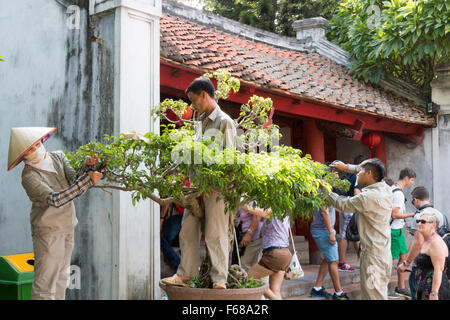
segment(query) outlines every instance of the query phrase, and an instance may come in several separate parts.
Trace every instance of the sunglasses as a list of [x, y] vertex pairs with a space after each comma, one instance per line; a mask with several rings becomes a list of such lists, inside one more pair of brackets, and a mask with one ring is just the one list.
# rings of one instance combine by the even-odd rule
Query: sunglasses
[[421, 219], [415, 221], [417, 222], [415, 223], [420, 224], [424, 224], [429, 223], [431, 222], [424, 220], [419, 220]]

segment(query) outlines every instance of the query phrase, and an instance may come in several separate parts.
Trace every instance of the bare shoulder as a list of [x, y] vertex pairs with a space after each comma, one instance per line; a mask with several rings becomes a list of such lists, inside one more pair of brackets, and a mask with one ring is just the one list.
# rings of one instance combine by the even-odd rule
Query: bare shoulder
[[448, 256], [448, 250], [447, 246], [444, 241], [441, 237], [436, 235], [434, 239], [430, 242], [429, 247], [430, 257], [432, 253], [433, 254], [442, 255], [445, 257]]

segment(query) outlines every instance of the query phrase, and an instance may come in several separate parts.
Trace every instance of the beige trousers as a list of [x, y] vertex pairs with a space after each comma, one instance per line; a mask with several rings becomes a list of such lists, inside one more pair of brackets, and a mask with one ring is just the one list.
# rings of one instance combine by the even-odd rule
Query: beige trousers
[[66, 291], [70, 278], [70, 267], [71, 257], [74, 246], [74, 233], [65, 234], [33, 235], [33, 245], [35, 258], [34, 273], [34, 281], [32, 287], [31, 300], [64, 300]]
[[260, 238], [250, 242], [247, 246], [244, 252], [244, 255], [240, 257], [241, 265], [241, 266], [244, 270], [248, 272], [250, 268], [258, 262], [262, 255], [262, 238]]
[[363, 252], [362, 251], [360, 259], [360, 272], [361, 294], [361, 300], [388, 300], [388, 285], [390, 278], [392, 267], [392, 261], [391, 257], [383, 259], [375, 255], [368, 255]]
[[[212, 193], [209, 198], [204, 199], [205, 209], [205, 241], [212, 265], [210, 275], [213, 283], [226, 283], [228, 274], [229, 248], [228, 232], [229, 228], [230, 214], [225, 213], [225, 204], [222, 198], [216, 203], [217, 193]], [[185, 210], [182, 222], [181, 230], [179, 235], [181, 254], [181, 261], [176, 274], [187, 277], [194, 277], [198, 276], [200, 264], [200, 254], [199, 250], [201, 234], [201, 221], [190, 213], [189, 210]]]

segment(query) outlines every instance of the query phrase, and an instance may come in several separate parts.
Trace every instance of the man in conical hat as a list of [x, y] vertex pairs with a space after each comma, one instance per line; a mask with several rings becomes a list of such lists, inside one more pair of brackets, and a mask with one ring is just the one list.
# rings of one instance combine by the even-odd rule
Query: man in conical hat
[[97, 157], [87, 157], [85, 164], [78, 174], [73, 170], [63, 152], [46, 152], [43, 143], [58, 129], [41, 127], [12, 128], [11, 133], [8, 160], [8, 171], [18, 165], [22, 160], [25, 164], [22, 173], [22, 185], [32, 203], [31, 214], [30, 218], [35, 259], [34, 270], [34, 279], [31, 296], [32, 300], [64, 300], [70, 276], [70, 263], [74, 242], [74, 231], [77, 221], [73, 200], [83, 194], [92, 186], [100, 181], [102, 174], [92, 168], [97, 162]]

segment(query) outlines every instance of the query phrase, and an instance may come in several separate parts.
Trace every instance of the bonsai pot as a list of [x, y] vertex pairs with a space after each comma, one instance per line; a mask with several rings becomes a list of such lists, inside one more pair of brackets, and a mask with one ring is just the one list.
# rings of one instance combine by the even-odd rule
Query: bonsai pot
[[263, 294], [268, 288], [268, 284], [264, 284], [263, 286], [255, 288], [235, 289], [215, 289], [193, 288], [177, 286], [167, 285], [160, 281], [159, 284], [160, 288], [166, 292], [169, 300], [260, 300]]

